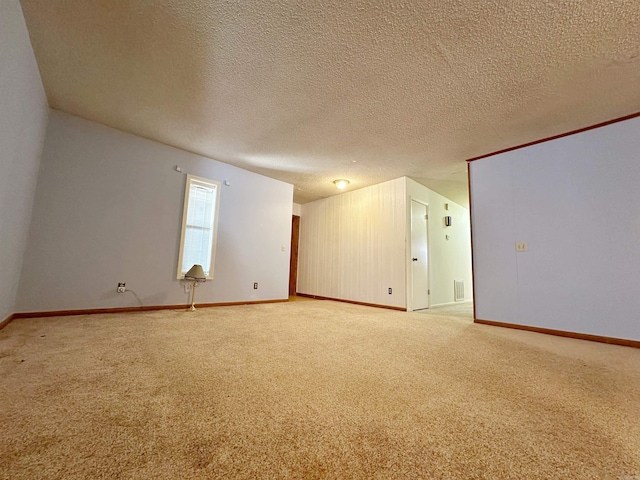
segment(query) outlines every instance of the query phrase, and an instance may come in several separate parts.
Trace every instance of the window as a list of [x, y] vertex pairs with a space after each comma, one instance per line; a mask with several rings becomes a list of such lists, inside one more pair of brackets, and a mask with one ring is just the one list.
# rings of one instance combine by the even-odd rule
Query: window
[[195, 264], [201, 265], [208, 279], [213, 278], [213, 271], [215, 252], [220, 183], [215, 181], [187, 174], [178, 268], [177, 279], [183, 278], [185, 273]]

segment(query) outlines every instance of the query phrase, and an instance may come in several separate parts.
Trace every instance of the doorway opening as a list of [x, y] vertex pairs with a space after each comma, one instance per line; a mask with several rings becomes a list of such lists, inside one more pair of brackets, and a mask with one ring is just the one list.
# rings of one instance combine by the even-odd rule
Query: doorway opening
[[294, 215], [292, 217], [291, 244], [290, 253], [290, 265], [289, 288], [289, 296], [295, 296], [297, 293], [297, 283], [298, 261], [299, 240], [300, 222], [300, 216]]

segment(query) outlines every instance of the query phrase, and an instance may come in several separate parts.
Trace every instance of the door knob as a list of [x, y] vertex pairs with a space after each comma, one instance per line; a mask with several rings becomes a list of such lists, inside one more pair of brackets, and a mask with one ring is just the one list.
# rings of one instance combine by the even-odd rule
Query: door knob
[[412, 260], [415, 262], [416, 261], [418, 261], [418, 258], [413, 258]]

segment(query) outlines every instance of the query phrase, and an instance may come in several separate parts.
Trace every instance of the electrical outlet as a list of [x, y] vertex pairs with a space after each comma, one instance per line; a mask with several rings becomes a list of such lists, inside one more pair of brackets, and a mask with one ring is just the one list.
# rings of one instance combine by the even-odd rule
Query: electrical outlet
[[117, 288], [117, 293], [125, 293], [126, 287], [125, 289], [126, 284], [123, 282], [119, 282]]
[[528, 250], [528, 246], [527, 242], [523, 241], [517, 241], [516, 244], [516, 251], [519, 252], [525, 252]]
[[388, 289], [388, 294], [392, 294], [392, 289], [390, 286]]
[[256, 281], [253, 285], [253, 289], [258, 289], [258, 284]]

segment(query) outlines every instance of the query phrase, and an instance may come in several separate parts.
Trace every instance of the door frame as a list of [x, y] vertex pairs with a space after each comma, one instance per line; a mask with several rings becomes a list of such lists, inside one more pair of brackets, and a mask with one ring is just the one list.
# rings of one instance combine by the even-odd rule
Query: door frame
[[408, 223], [407, 236], [408, 240], [407, 259], [407, 273], [406, 277], [407, 281], [407, 286], [406, 290], [407, 296], [407, 311], [414, 311], [413, 304], [413, 280], [412, 243], [412, 233], [413, 229], [412, 216], [412, 206], [414, 202], [426, 206], [426, 211], [427, 219], [425, 220], [426, 224], [427, 250], [427, 286], [428, 290], [427, 303], [427, 309], [431, 309], [431, 297], [430, 293], [431, 285], [431, 264], [430, 231], [429, 219], [430, 213], [429, 203], [409, 195]]
[[289, 289], [289, 296], [295, 296], [297, 292], [298, 261], [299, 247], [300, 219], [300, 215], [292, 215], [292, 228], [291, 232], [290, 255]]

